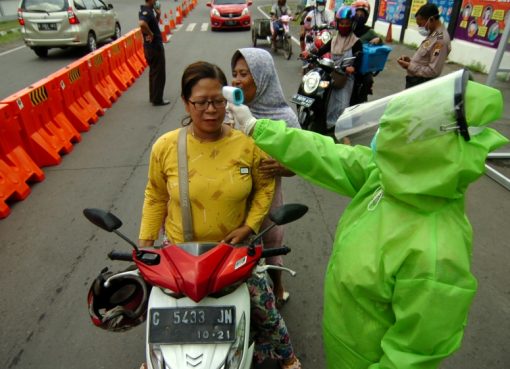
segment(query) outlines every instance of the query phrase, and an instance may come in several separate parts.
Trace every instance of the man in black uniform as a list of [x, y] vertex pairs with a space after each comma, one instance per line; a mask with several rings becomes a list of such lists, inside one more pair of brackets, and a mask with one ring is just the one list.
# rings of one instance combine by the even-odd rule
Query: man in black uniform
[[159, 21], [161, 13], [159, 7], [155, 7], [156, 0], [145, 0], [145, 4], [141, 6], [139, 14], [139, 23], [144, 39], [144, 54], [149, 66], [149, 82], [150, 102], [155, 106], [169, 105], [169, 101], [163, 99], [163, 95], [166, 78], [165, 53], [163, 45], [161, 32], [159, 28]]

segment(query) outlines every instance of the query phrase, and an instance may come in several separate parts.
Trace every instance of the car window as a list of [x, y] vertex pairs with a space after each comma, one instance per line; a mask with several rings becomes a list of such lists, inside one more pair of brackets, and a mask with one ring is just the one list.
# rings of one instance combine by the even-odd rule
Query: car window
[[68, 4], [66, 0], [24, 0], [22, 6], [21, 5], [22, 10], [32, 12], [54, 12], [63, 11], [68, 8]]
[[95, 9], [96, 6], [93, 0], [83, 0], [83, 2], [86, 8], [90, 10], [93, 9]]
[[85, 4], [84, 4], [83, 0], [74, 0], [74, 5], [77, 11], [78, 10], [85, 10], [86, 8]]
[[98, 0], [93, 0], [95, 5], [95, 8], [98, 9], [105, 9], [105, 10], [107, 9], [106, 4], [105, 5], [102, 1]]
[[246, 4], [246, 0], [214, 0], [214, 4], [216, 5], [220, 5], [237, 4]]

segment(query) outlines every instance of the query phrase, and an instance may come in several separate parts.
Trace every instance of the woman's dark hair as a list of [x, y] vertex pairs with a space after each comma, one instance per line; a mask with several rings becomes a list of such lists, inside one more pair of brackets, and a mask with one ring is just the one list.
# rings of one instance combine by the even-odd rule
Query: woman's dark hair
[[245, 59], [242, 53], [238, 50], [236, 50], [236, 51], [233, 55], [231, 59], [231, 70], [233, 71], [237, 62], [241, 59]]
[[[187, 66], [183, 73], [181, 81], [181, 97], [187, 102], [191, 96], [193, 87], [202, 79], [214, 79], [219, 81], [223, 87], [228, 84], [227, 79], [223, 71], [216, 65], [203, 61], [198, 61]], [[191, 117], [187, 116], [180, 122], [184, 126], [191, 124]]]
[[415, 15], [415, 17], [419, 16], [423, 18], [424, 19], [428, 19], [432, 17], [437, 20], [438, 18], [439, 20], [439, 12], [438, 8], [435, 4], [431, 3], [426, 3], [419, 8]]

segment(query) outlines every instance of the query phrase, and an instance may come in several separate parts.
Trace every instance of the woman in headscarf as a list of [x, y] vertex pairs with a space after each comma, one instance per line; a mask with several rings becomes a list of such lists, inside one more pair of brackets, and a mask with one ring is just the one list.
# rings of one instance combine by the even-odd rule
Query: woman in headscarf
[[[257, 118], [265, 118], [285, 121], [288, 127], [300, 128], [297, 117], [286, 101], [278, 77], [272, 56], [268, 51], [255, 48], [243, 48], [236, 51], [231, 59], [232, 77], [232, 85], [241, 88], [244, 94], [244, 103], [249, 107], [252, 114]], [[273, 159], [263, 160], [259, 170], [269, 177], [274, 177], [276, 182], [275, 193], [271, 209], [277, 208], [283, 204], [283, 199], [281, 185], [281, 176], [291, 176], [295, 175]], [[278, 308], [288, 299], [289, 295], [284, 289], [281, 275], [281, 271], [271, 270], [269, 272], [274, 285], [274, 293], [277, 299]], [[266, 248], [282, 247], [283, 239], [283, 227], [275, 227], [264, 235], [263, 241]], [[282, 266], [283, 262], [281, 256], [266, 259], [267, 264]], [[262, 230], [272, 223], [267, 216], [261, 228]]]

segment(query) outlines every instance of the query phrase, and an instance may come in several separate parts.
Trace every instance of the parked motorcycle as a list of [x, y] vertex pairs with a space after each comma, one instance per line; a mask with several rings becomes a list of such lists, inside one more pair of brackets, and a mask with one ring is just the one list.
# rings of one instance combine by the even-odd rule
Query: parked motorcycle
[[[285, 58], [289, 60], [292, 55], [292, 43], [289, 24], [293, 17], [284, 14], [280, 17], [278, 21], [282, 25], [276, 32], [276, 42], [270, 37], [271, 47], [275, 53], [279, 49], [283, 50]], [[274, 33], [272, 22], [271, 24], [271, 32]]]
[[[356, 58], [352, 57], [343, 59], [338, 66], [332, 59], [318, 56], [310, 53], [304, 61], [314, 67], [304, 75], [297, 94], [293, 95], [291, 101], [297, 105], [297, 114], [299, 123], [302, 129], [309, 130], [323, 134], [327, 132], [327, 126], [326, 122], [328, 105], [331, 92], [338, 78], [348, 78], [345, 71], [348, 66], [352, 66]], [[334, 77], [333, 73], [338, 73]]]
[[[283, 270], [295, 275], [293, 271], [283, 267], [266, 265], [258, 262], [265, 257], [286, 254], [291, 250], [287, 247], [265, 250], [261, 242], [262, 235], [276, 225], [283, 225], [301, 218], [309, 209], [303, 204], [287, 204], [270, 213], [273, 224], [256, 235], [250, 243], [235, 245], [218, 242], [191, 242], [139, 249], [136, 244], [118, 231], [123, 223], [114, 215], [101, 209], [85, 209], [84, 214], [89, 221], [107, 231], [116, 233], [133, 247], [132, 252], [111, 251], [108, 255], [111, 260], [133, 261], [136, 267], [131, 270], [116, 274], [107, 274], [94, 285], [89, 293], [89, 303], [92, 319], [95, 325], [103, 327], [107, 324], [115, 330], [123, 330], [122, 320], [142, 322], [144, 315], [149, 316], [146, 328], [146, 357], [148, 369], [181, 369], [198, 366], [204, 369], [251, 369], [254, 344], [250, 340], [250, 296], [245, 282], [253, 273], [261, 274], [270, 269]], [[139, 289], [150, 295], [146, 306], [141, 306], [143, 299], [139, 297], [137, 307], [121, 308], [125, 315], [119, 315], [118, 303], [136, 292], [136, 279], [143, 281], [143, 286]], [[105, 289], [125, 279], [131, 280], [112, 296], [101, 296], [101, 306], [94, 306], [93, 299], [97, 290]], [[114, 320], [110, 321], [112, 314], [116, 314]], [[110, 310], [101, 307], [111, 306]]]

